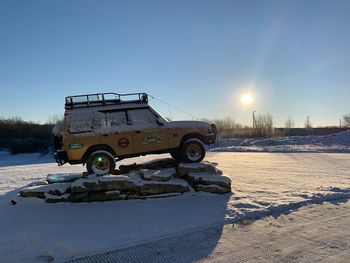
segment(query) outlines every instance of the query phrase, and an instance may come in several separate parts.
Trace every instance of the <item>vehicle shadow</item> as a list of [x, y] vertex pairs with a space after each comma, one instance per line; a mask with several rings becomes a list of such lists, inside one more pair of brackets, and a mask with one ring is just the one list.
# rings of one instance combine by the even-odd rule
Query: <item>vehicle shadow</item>
[[[88, 256], [83, 257], [73, 258], [65, 262], [73, 263], [94, 262], [195, 262], [210, 257], [220, 241], [225, 223], [225, 217], [227, 213], [227, 206], [232, 193], [221, 195], [198, 193], [192, 193], [191, 195], [169, 198], [169, 207], [163, 211], [163, 216], [168, 222], [169, 233], [147, 241], [132, 245], [127, 245], [119, 248]], [[170, 230], [177, 228], [182, 229], [175, 232]], [[157, 214], [157, 208], [153, 207], [154, 214]]]

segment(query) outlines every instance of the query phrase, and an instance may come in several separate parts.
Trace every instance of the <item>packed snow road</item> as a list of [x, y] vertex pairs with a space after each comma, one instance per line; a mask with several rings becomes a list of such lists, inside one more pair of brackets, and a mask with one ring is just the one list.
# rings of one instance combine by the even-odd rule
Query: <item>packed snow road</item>
[[[229, 225], [245, 220], [258, 219], [264, 216], [279, 216], [313, 204], [345, 202], [350, 199], [350, 154], [323, 153], [217, 153], [208, 153], [207, 160], [217, 162], [224, 173], [232, 178], [232, 194], [219, 195], [191, 192], [178, 197], [150, 200], [136, 200], [107, 202], [46, 204], [41, 200], [16, 197], [19, 188], [36, 181], [45, 180], [47, 173], [81, 171], [85, 169], [80, 166], [70, 166], [58, 167], [53, 163], [45, 163], [45, 158], [30, 158], [30, 164], [25, 165], [24, 161], [0, 159], [0, 262], [33, 262], [62, 261], [139, 245], [156, 243], [162, 239], [172, 240], [174, 236], [189, 235], [199, 230], [203, 233], [214, 231], [212, 226], [220, 231], [215, 236], [213, 249], [220, 246], [224, 237], [230, 238], [233, 233], [225, 231]], [[324, 242], [328, 244], [333, 239], [338, 243], [350, 236], [349, 225], [344, 223], [333, 226], [338, 230], [333, 232], [335, 236], [328, 237], [322, 242], [322, 236], [318, 236], [314, 250]], [[335, 205], [334, 211], [344, 217], [349, 218], [349, 205]], [[242, 232], [237, 240], [248, 246], [255, 240]], [[271, 242], [272, 249], [281, 249], [282, 256], [289, 247], [298, 243], [282, 243], [276, 248]], [[164, 155], [126, 160], [122, 163], [142, 162], [153, 158], [168, 157]], [[261, 227], [258, 234], [269, 238], [268, 228]], [[252, 260], [259, 255], [247, 253], [246, 258]], [[280, 225], [282, 229], [287, 221], [281, 220]], [[17, 205], [11, 205], [10, 199], [16, 200]], [[317, 225], [306, 219], [305, 224]], [[213, 257], [220, 258], [220, 252]], [[321, 211], [317, 216], [324, 217]], [[289, 233], [296, 233], [297, 228]], [[261, 224], [254, 223], [251, 227]]]
[[274, 262], [278, 263], [285, 262], [301, 262], [348, 263], [350, 256], [350, 202], [341, 203], [347, 200], [340, 200], [338, 204], [327, 203], [320, 205], [310, 205], [302, 208], [296, 212], [281, 216], [276, 219], [268, 217], [255, 221], [249, 220], [236, 224], [227, 224], [171, 237], [140, 245], [116, 250], [72, 260], [66, 263], [86, 263], [90, 262], [99, 263], [112, 262], [116, 263], [133, 262], [150, 262], [154, 263], [179, 262], [262, 262], [270, 263]]

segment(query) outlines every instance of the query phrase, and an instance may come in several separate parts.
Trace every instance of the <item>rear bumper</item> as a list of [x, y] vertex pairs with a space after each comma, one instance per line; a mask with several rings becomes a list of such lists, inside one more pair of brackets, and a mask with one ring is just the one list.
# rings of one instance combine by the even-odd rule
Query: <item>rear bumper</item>
[[54, 157], [57, 163], [61, 165], [62, 165], [68, 162], [67, 152], [63, 150], [58, 150], [54, 153]]

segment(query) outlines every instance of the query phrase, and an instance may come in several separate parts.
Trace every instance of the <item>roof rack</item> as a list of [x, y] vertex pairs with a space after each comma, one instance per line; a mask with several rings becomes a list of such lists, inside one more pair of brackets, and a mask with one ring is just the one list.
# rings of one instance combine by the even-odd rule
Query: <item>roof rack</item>
[[[94, 106], [113, 105], [128, 103], [135, 103], [148, 104], [148, 97], [147, 93], [132, 93], [128, 94], [106, 93], [97, 93], [95, 94], [89, 94], [81, 95], [69, 96], [65, 98], [65, 109], [81, 108]], [[129, 99], [122, 100], [126, 97], [129, 97]]]

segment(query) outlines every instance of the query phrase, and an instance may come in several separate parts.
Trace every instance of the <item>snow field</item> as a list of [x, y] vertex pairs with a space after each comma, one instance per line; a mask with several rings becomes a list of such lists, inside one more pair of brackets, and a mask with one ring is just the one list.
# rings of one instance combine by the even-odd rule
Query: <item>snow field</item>
[[[81, 165], [57, 167], [54, 163], [33, 164], [12, 166], [17, 162], [13, 159], [8, 167], [3, 159], [0, 173], [0, 262], [46, 262], [49, 257], [59, 261], [143, 243], [177, 234], [227, 223], [232, 223], [247, 219], [271, 215], [276, 216], [293, 211], [305, 205], [350, 198], [350, 158], [349, 154], [308, 153], [208, 153], [207, 160], [216, 162], [223, 173], [231, 178], [233, 194], [217, 195], [192, 192], [170, 198], [147, 200], [137, 200], [102, 202], [72, 204], [72, 203], [47, 204], [42, 200], [34, 198], [21, 198], [16, 196], [19, 188], [34, 182], [45, 180], [47, 173], [81, 172], [85, 169]], [[126, 160], [122, 163], [142, 162], [163, 156], [156, 156]], [[11, 198], [17, 201], [16, 206], [10, 203]]]

